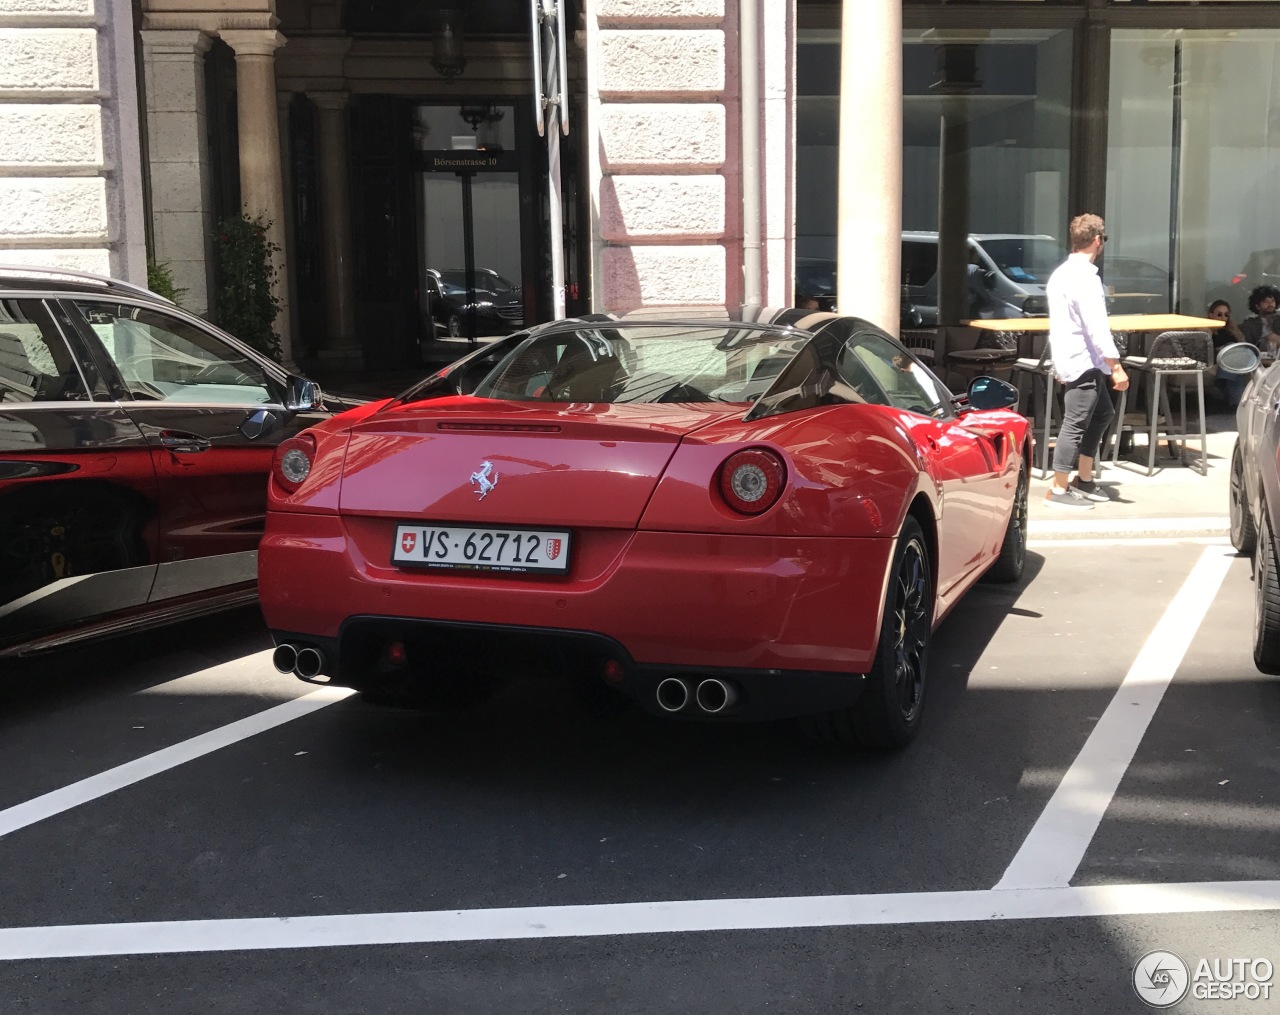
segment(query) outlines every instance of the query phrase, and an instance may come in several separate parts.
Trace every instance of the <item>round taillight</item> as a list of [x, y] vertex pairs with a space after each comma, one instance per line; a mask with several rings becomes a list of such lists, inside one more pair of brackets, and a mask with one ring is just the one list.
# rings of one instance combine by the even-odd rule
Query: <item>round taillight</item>
[[748, 449], [736, 453], [726, 460], [720, 471], [720, 491], [727, 504], [734, 510], [747, 515], [756, 515], [764, 512], [777, 501], [785, 485], [786, 469], [780, 457], [773, 452], [761, 449]]
[[274, 456], [273, 474], [276, 481], [288, 494], [296, 491], [305, 481], [311, 472], [316, 446], [314, 438], [307, 433], [284, 440], [278, 447]]

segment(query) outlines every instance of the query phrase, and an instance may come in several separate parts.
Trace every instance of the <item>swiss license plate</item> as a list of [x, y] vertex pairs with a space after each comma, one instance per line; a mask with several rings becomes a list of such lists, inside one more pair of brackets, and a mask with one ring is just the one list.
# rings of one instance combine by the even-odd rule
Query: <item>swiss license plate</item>
[[570, 532], [566, 530], [478, 527], [442, 525], [402, 524], [397, 527], [392, 557], [393, 564], [451, 569], [486, 570], [567, 574]]

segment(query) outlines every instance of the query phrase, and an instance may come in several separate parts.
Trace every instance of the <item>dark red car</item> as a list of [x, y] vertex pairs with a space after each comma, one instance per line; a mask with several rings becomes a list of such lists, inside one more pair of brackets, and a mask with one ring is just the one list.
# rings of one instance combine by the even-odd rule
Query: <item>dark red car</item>
[[306, 679], [353, 686], [375, 700], [430, 706], [473, 699], [511, 664], [577, 674], [630, 696], [656, 714], [699, 719], [765, 719], [816, 714], [813, 724], [830, 735], [877, 747], [902, 746], [919, 728], [932, 630], [979, 576], [1015, 580], [1022, 571], [1026, 534], [1028, 423], [1011, 410], [1014, 388], [984, 377], [958, 400], [902, 345], [865, 321], [826, 313], [765, 311], [747, 320], [569, 320], [518, 333], [464, 358], [398, 398], [357, 408], [282, 443], [272, 476], [267, 530], [259, 554], [259, 585], [278, 667]]
[[205, 322], [144, 289], [114, 280], [73, 272], [0, 267], [0, 656], [26, 653], [236, 605], [255, 599], [257, 543], [264, 526], [267, 476], [279, 442], [330, 417], [318, 388]]

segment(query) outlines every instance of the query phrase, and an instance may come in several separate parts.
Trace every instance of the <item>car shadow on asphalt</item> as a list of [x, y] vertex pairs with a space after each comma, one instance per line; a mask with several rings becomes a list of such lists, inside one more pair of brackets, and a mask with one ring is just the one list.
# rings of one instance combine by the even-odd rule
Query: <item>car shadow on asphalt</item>
[[[387, 763], [430, 779], [449, 769], [465, 768], [472, 778], [488, 770], [495, 778], [510, 779], [514, 761], [521, 773], [543, 768], [542, 778], [556, 777], [551, 769], [612, 768], [615, 778], [630, 769], [645, 772], [627, 791], [664, 783], [663, 773], [698, 772], [700, 778], [716, 778], [715, 772], [733, 770], [737, 782], [753, 771], [766, 780], [783, 771], [794, 774], [854, 770], [887, 773], [913, 763], [912, 754], [927, 753], [945, 734], [945, 726], [964, 698], [969, 674], [1009, 614], [1018, 612], [1017, 599], [1042, 569], [1045, 558], [1028, 550], [1024, 574], [1018, 582], [1006, 585], [980, 583], [969, 591], [935, 633], [931, 648], [926, 710], [920, 735], [905, 751], [877, 754], [807, 737], [798, 721], [756, 722], [718, 722], [655, 717], [627, 701], [601, 707], [600, 697], [561, 679], [521, 679], [502, 685], [492, 699], [475, 709], [452, 712], [420, 712], [370, 705], [358, 700], [341, 706], [350, 720], [332, 731], [355, 764], [375, 753]], [[631, 764], [639, 756], [645, 759], [642, 767]]]
[[74, 646], [29, 657], [0, 660], [0, 734], [7, 727], [54, 710], [104, 697], [132, 694], [270, 647], [271, 642], [256, 604], [219, 614], [106, 640]]

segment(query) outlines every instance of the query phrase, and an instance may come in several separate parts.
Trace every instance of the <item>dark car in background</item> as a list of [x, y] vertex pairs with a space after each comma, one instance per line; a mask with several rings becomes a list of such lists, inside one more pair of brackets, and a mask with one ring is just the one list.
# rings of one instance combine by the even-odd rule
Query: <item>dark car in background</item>
[[1260, 672], [1280, 676], [1280, 562], [1277, 557], [1276, 533], [1280, 526], [1280, 476], [1277, 455], [1280, 450], [1280, 418], [1274, 408], [1280, 395], [1280, 364], [1254, 373], [1237, 408], [1238, 439], [1233, 452], [1229, 489], [1230, 540], [1237, 550], [1252, 557], [1255, 589], [1254, 661]]
[[[430, 319], [428, 333], [435, 335], [443, 333], [451, 337], [505, 335], [522, 327], [524, 322], [524, 306], [521, 288], [492, 269], [482, 268], [473, 271], [474, 303], [469, 300], [467, 272], [463, 269], [427, 269], [424, 281], [427, 311]], [[468, 318], [474, 320], [474, 332], [470, 330]]]
[[279, 443], [350, 405], [323, 398], [316, 384], [287, 370], [238, 340], [147, 290], [113, 279], [62, 270], [0, 267], [0, 657], [29, 653], [251, 602], [256, 598], [256, 555], [265, 520], [267, 478]]

